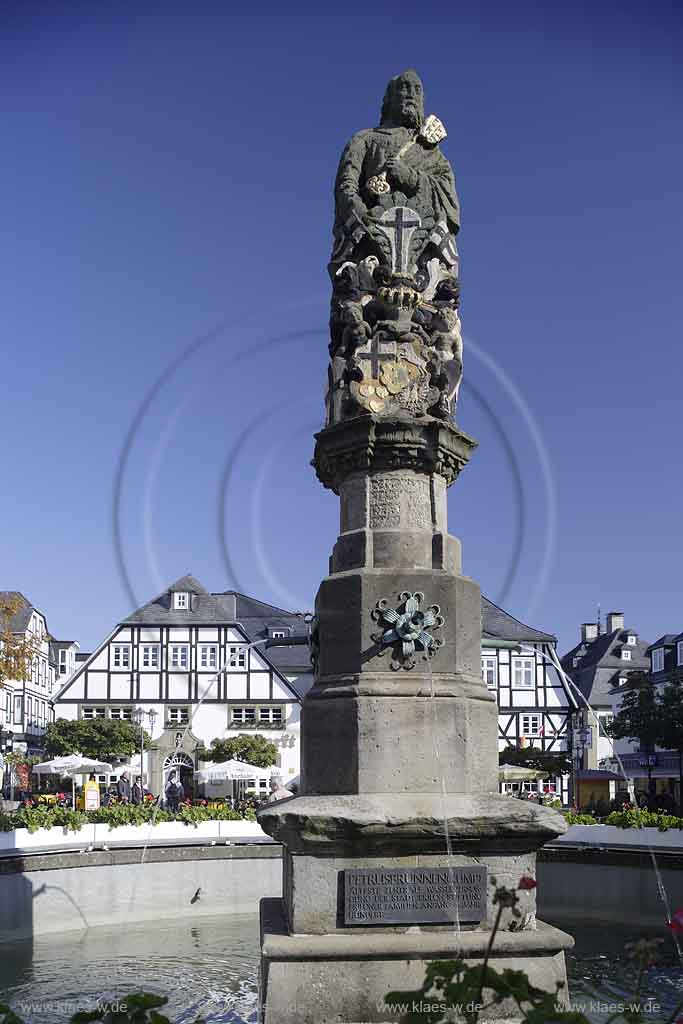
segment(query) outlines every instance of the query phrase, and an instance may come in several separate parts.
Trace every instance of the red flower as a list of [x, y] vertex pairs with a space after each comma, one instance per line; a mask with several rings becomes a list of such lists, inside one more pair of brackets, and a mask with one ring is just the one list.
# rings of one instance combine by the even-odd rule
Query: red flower
[[523, 876], [520, 880], [517, 886], [518, 890], [532, 890], [536, 888], [537, 884], [536, 880], [528, 876]]
[[683, 933], [683, 909], [677, 909], [672, 915], [671, 919], [667, 925], [672, 931], [678, 934]]

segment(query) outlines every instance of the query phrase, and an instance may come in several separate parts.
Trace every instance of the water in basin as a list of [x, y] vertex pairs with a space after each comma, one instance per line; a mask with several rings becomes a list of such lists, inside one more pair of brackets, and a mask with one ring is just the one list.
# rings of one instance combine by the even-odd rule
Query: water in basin
[[[199, 1014], [210, 1024], [237, 1024], [256, 1021], [258, 953], [258, 921], [255, 915], [202, 919], [193, 924], [183, 921], [135, 925], [125, 929], [95, 928], [83, 933], [68, 933], [0, 947], [0, 1001], [7, 1001], [27, 1024], [64, 1024], [76, 1008], [93, 1008], [103, 996], [110, 1001], [142, 988], [169, 996], [168, 1016], [178, 1024], [191, 1024]], [[576, 936], [576, 948], [568, 956], [572, 1002], [595, 1024], [602, 1024], [611, 1016], [607, 1006], [631, 999], [636, 970], [623, 953], [624, 944], [644, 936], [611, 924], [584, 926], [553, 921]], [[646, 1016], [654, 1024], [665, 1021], [683, 996], [683, 972], [677, 965], [672, 942], [661, 930], [660, 934], [665, 940], [659, 965], [647, 971], [643, 991], [662, 1007]]]

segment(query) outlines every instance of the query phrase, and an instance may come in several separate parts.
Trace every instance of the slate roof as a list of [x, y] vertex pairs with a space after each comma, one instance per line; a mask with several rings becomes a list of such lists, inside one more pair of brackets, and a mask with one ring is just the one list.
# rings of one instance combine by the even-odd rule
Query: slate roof
[[30, 601], [20, 592], [16, 591], [0, 591], [0, 599], [5, 600], [19, 599], [23, 602], [22, 606], [10, 619], [9, 624], [11, 632], [16, 633], [24, 633], [28, 627], [34, 607]]
[[536, 629], [523, 623], [509, 614], [482, 595], [482, 642], [484, 646], [487, 638], [513, 640], [541, 643], [556, 643], [556, 637]]
[[[222, 600], [222, 595], [212, 595], [192, 575], [185, 575], [123, 620], [121, 624], [178, 625], [228, 623], [235, 622], [234, 605], [232, 601]], [[184, 609], [176, 609], [172, 607], [171, 593], [178, 591], [192, 593], [191, 607]]]
[[[561, 658], [561, 665], [591, 704], [611, 707], [613, 703], [612, 691], [618, 684], [618, 677], [637, 671], [649, 671], [650, 663], [647, 653], [649, 646], [648, 642], [638, 639], [635, 645], [628, 645], [625, 640], [629, 633], [637, 635], [636, 629], [624, 628], [600, 635], [593, 641], [579, 643]], [[631, 660], [625, 661], [618, 655], [623, 646], [631, 652]], [[580, 659], [577, 665], [573, 664], [575, 656]]]
[[[252, 640], [266, 638], [269, 634], [269, 628], [289, 628], [291, 636], [307, 636], [309, 631], [304, 612], [291, 612], [255, 599], [234, 591], [228, 591], [226, 595], [234, 596], [237, 619]], [[281, 672], [287, 675], [306, 673], [311, 678], [301, 681], [306, 693], [312, 683], [312, 672], [308, 645], [290, 647], [269, 647], [266, 652], [268, 658]], [[291, 684], [300, 692], [295, 682]]]
[[681, 637], [681, 633], [677, 635], [673, 634], [665, 634], [648, 647], [648, 652], [656, 648], [664, 646], [674, 646]]

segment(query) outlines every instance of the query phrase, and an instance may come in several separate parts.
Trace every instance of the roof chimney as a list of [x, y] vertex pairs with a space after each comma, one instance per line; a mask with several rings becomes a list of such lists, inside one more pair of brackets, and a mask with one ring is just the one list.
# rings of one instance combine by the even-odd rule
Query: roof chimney
[[622, 630], [624, 627], [624, 614], [621, 612], [610, 612], [607, 616], [607, 633], [610, 634], [617, 630]]
[[598, 627], [597, 623], [583, 623], [581, 626], [581, 638], [583, 642], [590, 643], [598, 637]]

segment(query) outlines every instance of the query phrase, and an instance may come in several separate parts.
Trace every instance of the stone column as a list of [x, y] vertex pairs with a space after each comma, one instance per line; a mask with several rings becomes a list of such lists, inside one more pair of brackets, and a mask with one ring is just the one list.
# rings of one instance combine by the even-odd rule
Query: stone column
[[[302, 783], [300, 796], [271, 805], [258, 813], [262, 828], [284, 845], [284, 898], [262, 901], [262, 1003], [264, 1024], [389, 1021], [382, 1004], [387, 991], [419, 987], [430, 959], [483, 958], [495, 910], [487, 874], [514, 888], [522, 875], [535, 875], [535, 850], [565, 829], [560, 814], [498, 795], [497, 705], [480, 677], [481, 604], [478, 584], [461, 574], [460, 543], [447, 532], [446, 493], [477, 444], [452, 424], [429, 416], [400, 419], [366, 415], [329, 426], [317, 435], [314, 463], [320, 480], [341, 498], [340, 534], [317, 596], [314, 644], [317, 660], [314, 685], [304, 700], [302, 715]], [[521, 892], [522, 925], [505, 920], [493, 965], [525, 968], [535, 984], [552, 989], [565, 978], [564, 951], [572, 939], [535, 919], [535, 891]], [[360, 868], [376, 879], [401, 878], [444, 879], [452, 894], [465, 876], [482, 896], [469, 907], [444, 912], [404, 911], [379, 898], [376, 918], [352, 906], [350, 893]], [[414, 622], [407, 601], [428, 617], [414, 647], [392, 632], [392, 620], [410, 637]]]

